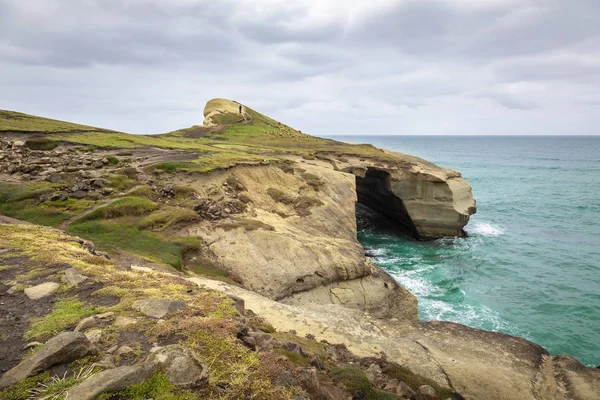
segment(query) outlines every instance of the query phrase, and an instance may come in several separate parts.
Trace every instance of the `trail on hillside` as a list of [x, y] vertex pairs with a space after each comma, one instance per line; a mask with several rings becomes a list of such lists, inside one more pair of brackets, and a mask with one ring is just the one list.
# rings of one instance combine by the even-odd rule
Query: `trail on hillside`
[[56, 227], [59, 229], [64, 230], [70, 225], [81, 218], [99, 209], [107, 206], [112, 204], [117, 201], [120, 200], [129, 194], [144, 186], [142, 185], [137, 185], [122, 193], [121, 193], [119, 197], [113, 198], [105, 201], [74, 216], [64, 221]]

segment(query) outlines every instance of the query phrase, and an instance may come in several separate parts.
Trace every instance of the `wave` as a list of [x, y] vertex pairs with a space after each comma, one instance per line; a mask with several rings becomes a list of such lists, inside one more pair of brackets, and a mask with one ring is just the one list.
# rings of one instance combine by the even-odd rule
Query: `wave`
[[480, 235], [485, 236], [499, 236], [505, 234], [505, 229], [499, 226], [486, 222], [475, 222], [471, 225], [467, 225], [466, 229], [468, 233]]

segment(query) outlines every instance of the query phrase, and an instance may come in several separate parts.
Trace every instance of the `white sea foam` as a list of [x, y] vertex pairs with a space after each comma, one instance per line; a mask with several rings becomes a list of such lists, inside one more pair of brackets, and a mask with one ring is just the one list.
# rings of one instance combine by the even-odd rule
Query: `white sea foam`
[[427, 296], [435, 294], [437, 288], [433, 285], [422, 278], [415, 274], [411, 274], [406, 272], [400, 273], [394, 273], [390, 273], [409, 291], [416, 296]]
[[483, 222], [475, 221], [472, 225], [468, 225], [466, 229], [468, 233], [472, 234], [476, 234], [484, 236], [498, 236], [503, 235], [506, 231], [501, 227], [487, 222]]

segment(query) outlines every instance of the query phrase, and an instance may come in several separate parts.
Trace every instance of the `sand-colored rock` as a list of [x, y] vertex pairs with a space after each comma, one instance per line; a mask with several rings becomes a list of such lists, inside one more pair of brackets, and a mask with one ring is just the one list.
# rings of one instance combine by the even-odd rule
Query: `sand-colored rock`
[[464, 226], [468, 223], [470, 215], [476, 213], [476, 206], [471, 187], [459, 172], [441, 167], [420, 158], [401, 153], [384, 150], [385, 154], [392, 157], [383, 161], [351, 158], [346, 162], [339, 165], [339, 169], [357, 176], [357, 189], [359, 201], [394, 220], [419, 239], [432, 239], [448, 236], [462, 236]]
[[138, 300], [133, 303], [132, 308], [136, 310], [141, 312], [147, 316], [155, 318], [161, 318], [168, 314], [184, 308], [188, 305], [183, 301], [163, 299], [141, 299], [143, 300]]
[[23, 289], [28, 298], [32, 300], [37, 300], [51, 295], [55, 293], [59, 288], [59, 284], [52, 282], [47, 282], [31, 287]]
[[388, 360], [404, 365], [414, 372], [434, 380], [441, 385], [453, 388], [470, 400], [484, 399], [489, 400], [571, 400], [594, 400], [600, 398], [600, 370], [585, 367], [572, 358], [564, 356], [552, 357], [541, 347], [524, 339], [498, 333], [482, 331], [457, 324], [444, 322], [417, 323], [405, 320], [392, 321], [375, 318], [367, 313], [332, 304], [325, 305], [299, 306], [281, 303], [244, 289], [224, 283], [201, 278], [188, 279], [202, 286], [243, 298], [247, 308], [258, 314], [280, 331], [295, 330], [300, 337], [311, 333], [318, 340], [326, 340], [330, 343], [344, 343], [351, 352], [364, 357], [375, 357], [384, 352]]

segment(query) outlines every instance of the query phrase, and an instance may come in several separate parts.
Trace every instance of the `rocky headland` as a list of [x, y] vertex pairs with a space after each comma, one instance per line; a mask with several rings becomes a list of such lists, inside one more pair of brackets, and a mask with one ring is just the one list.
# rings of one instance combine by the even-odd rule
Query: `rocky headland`
[[[74, 398], [138, 398], [393, 399], [600, 399], [600, 370], [587, 368], [569, 356], [552, 356], [540, 346], [522, 339], [445, 322], [419, 322], [416, 298], [368, 258], [356, 237], [356, 204], [362, 204], [384, 215], [399, 231], [420, 240], [464, 235], [463, 229], [476, 208], [469, 184], [458, 173], [415, 157], [364, 145], [354, 145], [308, 136], [231, 100], [213, 99], [206, 104], [203, 124], [161, 135], [131, 135], [4, 111], [0, 112], [0, 296], [4, 309], [0, 340], [15, 345], [0, 349], [0, 399], [52, 395]], [[184, 397], [163, 397], [167, 391]]]

